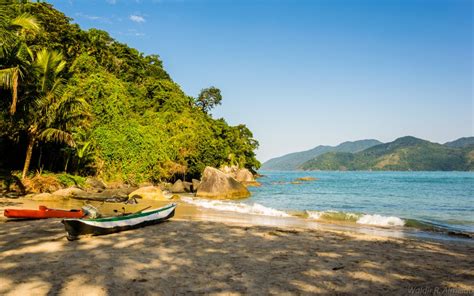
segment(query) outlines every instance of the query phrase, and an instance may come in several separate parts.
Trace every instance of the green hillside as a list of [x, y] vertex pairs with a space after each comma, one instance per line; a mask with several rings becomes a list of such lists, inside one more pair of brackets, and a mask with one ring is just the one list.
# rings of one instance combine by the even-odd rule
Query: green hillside
[[302, 164], [300, 168], [304, 170], [383, 170], [412, 171], [465, 171], [474, 169], [474, 147], [470, 146], [463, 148], [453, 148], [413, 137], [406, 136], [389, 143], [377, 145], [356, 153], [348, 153], [332, 152], [323, 154]]
[[0, 125], [0, 167], [6, 170], [24, 170], [24, 176], [31, 172], [43, 170], [85, 175], [97, 175], [105, 179], [134, 183], [182, 178], [198, 177], [206, 165], [217, 167], [226, 164], [234, 164], [255, 170], [260, 166], [254, 152], [258, 145], [251, 132], [245, 125], [230, 126], [224, 119], [214, 119], [210, 112], [214, 106], [221, 104], [222, 96], [218, 88], [204, 86], [200, 94], [186, 95], [177, 83], [167, 74], [159, 55], [146, 55], [112, 38], [107, 32], [95, 29], [83, 30], [68, 17], [47, 3], [29, 3], [25, 1], [3, 1], [0, 5]]
[[449, 142], [445, 143], [444, 146], [455, 148], [465, 148], [470, 146], [474, 146], [474, 137], [463, 137], [456, 140]]
[[310, 150], [288, 154], [283, 156], [271, 159], [262, 164], [261, 170], [297, 170], [301, 165], [307, 161], [312, 159], [322, 154], [329, 152], [349, 152], [353, 153], [358, 152], [373, 146], [382, 143], [376, 140], [368, 139], [370, 140], [362, 140], [350, 142], [350, 141], [342, 143], [337, 146], [318, 146]]

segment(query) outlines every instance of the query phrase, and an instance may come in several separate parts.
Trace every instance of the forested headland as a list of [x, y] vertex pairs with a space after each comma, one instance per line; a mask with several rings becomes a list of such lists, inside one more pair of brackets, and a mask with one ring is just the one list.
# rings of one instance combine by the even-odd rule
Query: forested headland
[[0, 8], [0, 163], [3, 173], [12, 171], [27, 177], [39, 172], [64, 172], [75, 175], [98, 176], [105, 180], [124, 182], [134, 184], [147, 181], [152, 182], [198, 177], [206, 166], [218, 167], [228, 165], [244, 167], [254, 171], [260, 166], [254, 152], [258, 145], [251, 132], [245, 125], [230, 126], [224, 119], [214, 119], [210, 112], [223, 99], [219, 88], [204, 86], [200, 94], [186, 95], [164, 69], [162, 61], [158, 55], [147, 55], [112, 38], [107, 32], [96, 29], [83, 30], [68, 17], [47, 3], [19, 3], [15, 1], [3, 1]]

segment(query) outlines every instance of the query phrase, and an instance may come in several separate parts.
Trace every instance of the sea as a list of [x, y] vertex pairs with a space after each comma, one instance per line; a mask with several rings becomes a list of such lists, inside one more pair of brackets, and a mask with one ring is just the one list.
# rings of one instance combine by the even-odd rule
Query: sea
[[[250, 198], [238, 201], [224, 201], [196, 199], [187, 201], [199, 206], [216, 210], [227, 211], [259, 215], [284, 217], [295, 216], [310, 220], [331, 222], [336, 221], [357, 225], [367, 225], [385, 228], [414, 229], [451, 235], [474, 238], [474, 172], [387, 172], [311, 171], [259, 171], [262, 177], [257, 180], [263, 185], [259, 187], [248, 187], [252, 194]], [[315, 179], [311, 181], [298, 181], [303, 177], [311, 177]]]

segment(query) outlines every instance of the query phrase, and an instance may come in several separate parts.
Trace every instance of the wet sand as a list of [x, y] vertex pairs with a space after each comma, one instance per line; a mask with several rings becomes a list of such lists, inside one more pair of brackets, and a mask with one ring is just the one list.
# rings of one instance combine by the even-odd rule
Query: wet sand
[[[442, 241], [415, 239], [372, 228], [365, 228], [361, 231], [338, 225], [309, 224], [298, 218], [280, 218], [224, 213], [201, 209], [185, 204], [179, 204], [175, 218], [161, 224], [106, 236], [88, 237], [72, 242], [66, 240], [63, 226], [58, 219], [7, 222], [4, 218], [0, 219], [0, 295], [165, 295], [188, 294], [258, 295], [277, 294], [326, 294], [417, 295], [474, 293], [474, 244], [470, 242]], [[35, 208], [39, 202], [1, 198], [0, 213], [3, 217], [3, 209], [7, 207], [22, 207]], [[53, 207], [80, 207], [83, 202], [71, 201], [66, 203], [40, 203]], [[142, 201], [139, 205], [127, 206], [127, 212], [162, 203]], [[121, 204], [101, 206], [105, 213], [121, 209]]]

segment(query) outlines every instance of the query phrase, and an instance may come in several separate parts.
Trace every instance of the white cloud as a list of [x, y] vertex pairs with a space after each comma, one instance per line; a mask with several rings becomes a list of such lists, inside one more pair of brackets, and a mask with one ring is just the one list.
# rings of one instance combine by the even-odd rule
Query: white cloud
[[137, 15], [130, 15], [129, 19], [134, 22], [141, 23], [146, 21], [144, 17]]

